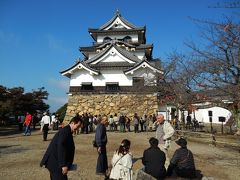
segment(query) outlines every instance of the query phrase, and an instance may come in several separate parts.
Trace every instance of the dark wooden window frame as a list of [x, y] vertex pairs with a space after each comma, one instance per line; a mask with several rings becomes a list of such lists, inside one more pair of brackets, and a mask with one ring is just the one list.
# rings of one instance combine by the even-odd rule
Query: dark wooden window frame
[[106, 82], [106, 91], [119, 91], [120, 89], [119, 83], [117, 82]]
[[90, 91], [94, 89], [92, 85], [92, 82], [83, 82], [81, 85], [81, 90], [83, 90]]

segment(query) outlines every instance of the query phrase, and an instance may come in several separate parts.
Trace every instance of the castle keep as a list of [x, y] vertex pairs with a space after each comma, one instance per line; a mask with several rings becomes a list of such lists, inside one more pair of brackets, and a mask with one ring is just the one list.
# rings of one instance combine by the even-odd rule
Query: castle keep
[[139, 115], [143, 115], [144, 113], [151, 114], [155, 113], [158, 109], [157, 91], [158, 92], [156, 84], [163, 72], [160, 68], [160, 60], [152, 58], [153, 44], [146, 44], [146, 39], [145, 35], [146, 31], [146, 27], [138, 27], [132, 24], [123, 18], [118, 10], [112, 19], [97, 29], [88, 29], [89, 32], [94, 41], [93, 46], [84, 47], [80, 47], [80, 52], [86, 57], [82, 60], [78, 59], [78, 61], [71, 67], [61, 72], [62, 75], [70, 78], [69, 97], [67, 110], [65, 120], [67, 121], [78, 112], [81, 113], [88, 112], [94, 115], [97, 114], [105, 114], [107, 115], [121, 112], [131, 117], [136, 111]]

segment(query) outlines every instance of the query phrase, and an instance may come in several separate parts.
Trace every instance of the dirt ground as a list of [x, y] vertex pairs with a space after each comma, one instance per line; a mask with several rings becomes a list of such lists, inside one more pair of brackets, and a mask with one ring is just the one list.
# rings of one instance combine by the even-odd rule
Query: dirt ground
[[[0, 180], [43, 180], [50, 179], [47, 169], [39, 167], [39, 164], [42, 157], [55, 132], [51, 131], [46, 142], [42, 141], [42, 135], [39, 130], [33, 131], [31, 136], [23, 136], [22, 132], [16, 132], [17, 127], [4, 128], [0, 126]], [[207, 179], [216, 180], [238, 180], [240, 176], [240, 155], [239, 150], [225, 147], [216, 147], [206, 143], [196, 142], [190, 141], [190, 137], [189, 139], [188, 146], [194, 155], [196, 167]], [[69, 172], [68, 176], [70, 180], [88, 180], [103, 179], [95, 174], [95, 170], [97, 155], [96, 149], [93, 148], [91, 142], [94, 137], [94, 133], [90, 134], [81, 134], [74, 137], [75, 145], [76, 148], [74, 161], [78, 166], [77, 170]], [[136, 133], [132, 132], [125, 133], [113, 132], [108, 132], [108, 143], [107, 148], [109, 165], [114, 151], [118, 146], [123, 138], [127, 138], [132, 142], [131, 149], [135, 162], [132, 169], [136, 170], [142, 167], [141, 160], [138, 158], [142, 157], [144, 149], [149, 148], [148, 139], [156, 134], [153, 132]], [[177, 147], [174, 142], [172, 142], [169, 152], [170, 158]], [[231, 141], [237, 141], [239, 144], [239, 138]]]

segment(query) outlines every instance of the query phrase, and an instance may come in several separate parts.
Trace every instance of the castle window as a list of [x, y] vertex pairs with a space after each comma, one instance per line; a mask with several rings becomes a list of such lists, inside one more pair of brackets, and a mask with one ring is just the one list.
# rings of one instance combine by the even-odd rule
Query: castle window
[[82, 82], [81, 86], [81, 90], [93, 90], [92, 82]]
[[108, 42], [112, 40], [110, 37], [105, 37], [103, 40], [104, 43]]
[[133, 77], [133, 86], [139, 87], [144, 86], [144, 77]]
[[131, 42], [132, 40], [133, 39], [129, 36], [127, 36], [123, 38], [123, 41], [126, 42]]
[[106, 90], [109, 91], [119, 91], [120, 89], [118, 82], [107, 82], [106, 85]]

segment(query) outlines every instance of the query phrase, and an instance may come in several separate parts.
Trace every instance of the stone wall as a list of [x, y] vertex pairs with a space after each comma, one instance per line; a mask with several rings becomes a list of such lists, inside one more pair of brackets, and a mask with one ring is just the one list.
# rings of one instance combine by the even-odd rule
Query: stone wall
[[81, 114], [87, 112], [93, 114], [91, 115], [99, 114], [104, 115], [102, 114], [108, 115], [112, 114], [117, 113], [117, 114], [122, 113], [130, 117], [133, 117], [134, 113], [138, 113], [141, 117], [144, 113], [149, 114], [157, 113], [156, 112], [158, 108], [157, 97], [157, 95], [151, 94], [74, 94], [71, 96], [69, 96], [68, 105], [66, 115], [64, 121], [69, 121], [76, 113], [80, 113]]

